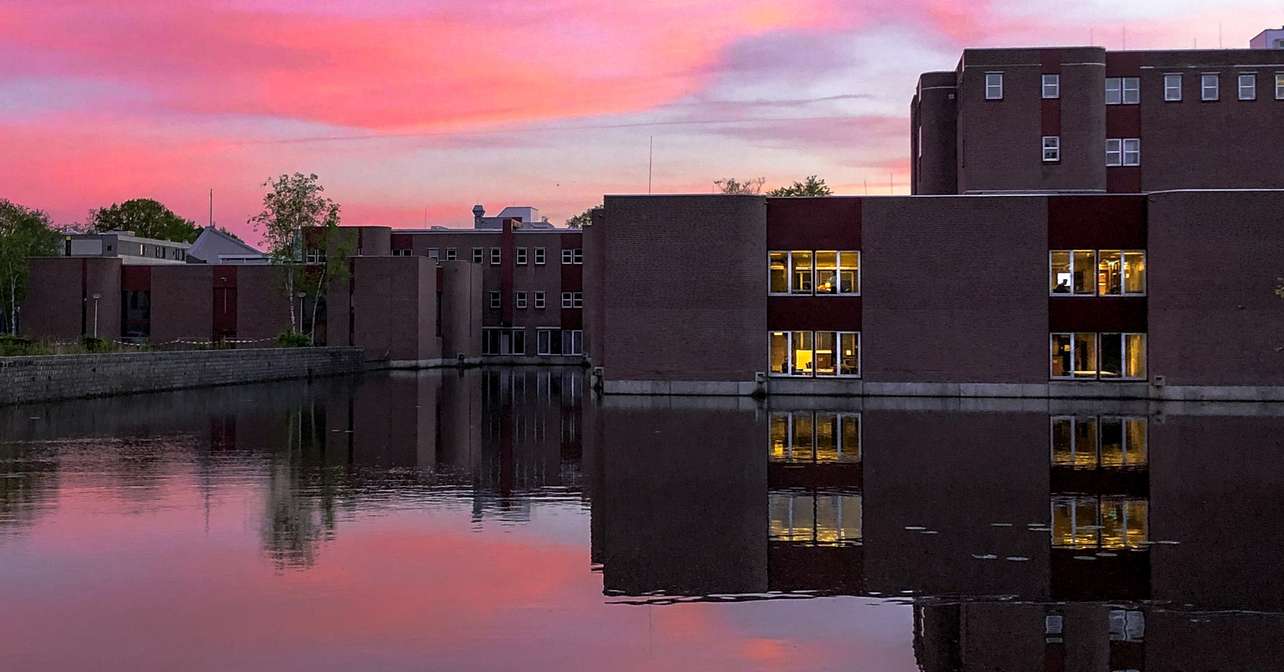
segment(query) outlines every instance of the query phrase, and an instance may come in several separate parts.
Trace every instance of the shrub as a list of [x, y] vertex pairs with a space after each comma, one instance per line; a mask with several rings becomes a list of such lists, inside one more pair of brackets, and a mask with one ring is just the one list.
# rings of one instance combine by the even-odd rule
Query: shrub
[[287, 330], [278, 335], [276, 339], [277, 345], [283, 347], [305, 347], [311, 345], [311, 338], [306, 334], [289, 330]]

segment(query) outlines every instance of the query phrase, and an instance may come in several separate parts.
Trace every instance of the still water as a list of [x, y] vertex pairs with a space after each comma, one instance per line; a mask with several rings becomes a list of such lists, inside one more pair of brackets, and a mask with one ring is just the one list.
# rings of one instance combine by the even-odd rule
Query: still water
[[1164, 406], [1100, 402], [788, 399], [784, 400], [593, 398], [579, 370], [393, 373], [0, 408], [0, 669], [11, 670], [1018, 670], [1264, 670], [1284, 667], [1283, 408], [1251, 405]]

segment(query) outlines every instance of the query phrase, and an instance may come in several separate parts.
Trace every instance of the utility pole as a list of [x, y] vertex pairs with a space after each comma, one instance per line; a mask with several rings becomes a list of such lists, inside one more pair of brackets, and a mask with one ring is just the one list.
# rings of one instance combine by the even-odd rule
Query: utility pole
[[652, 194], [652, 182], [653, 160], [653, 136], [649, 136], [648, 167], [648, 195]]

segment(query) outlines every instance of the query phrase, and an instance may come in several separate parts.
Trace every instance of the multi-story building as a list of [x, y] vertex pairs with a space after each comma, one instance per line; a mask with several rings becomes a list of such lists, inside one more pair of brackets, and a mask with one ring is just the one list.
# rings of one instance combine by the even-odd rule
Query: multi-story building
[[69, 234], [65, 236], [61, 256], [70, 257], [94, 257], [117, 258], [125, 265], [148, 265], [179, 264], [188, 263], [187, 253], [192, 246], [186, 243], [140, 237], [129, 231], [112, 231], [103, 233], [91, 233]]
[[1284, 27], [1277, 29], [1265, 29], [1250, 41], [1250, 47], [1254, 49], [1284, 49]]
[[921, 74], [911, 106], [912, 193], [917, 195], [1034, 192], [1136, 193], [1177, 189], [1284, 188], [1281, 149], [1284, 145], [1284, 49], [1136, 51], [1108, 51], [1099, 47], [966, 49], [954, 71]]
[[1284, 399], [1284, 367], [1278, 335], [1284, 331], [1284, 305], [1275, 294], [1284, 247], [1284, 190], [1192, 190], [1145, 194], [778, 198], [754, 196], [610, 196], [587, 231], [589, 355], [608, 392], [650, 394], [792, 394], [1245, 399]]

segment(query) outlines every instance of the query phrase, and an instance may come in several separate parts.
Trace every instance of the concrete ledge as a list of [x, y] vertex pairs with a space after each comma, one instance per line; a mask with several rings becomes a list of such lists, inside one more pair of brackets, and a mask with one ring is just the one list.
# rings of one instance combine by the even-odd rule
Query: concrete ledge
[[584, 367], [586, 360], [581, 356], [562, 356], [496, 356], [466, 357], [462, 359], [455, 357], [415, 360], [392, 360], [368, 363], [368, 369], [416, 369], [503, 366], [553, 366], [558, 367], [575, 366]]
[[[809, 379], [770, 378], [765, 386], [768, 396], [777, 397], [929, 397], [952, 399], [975, 399], [996, 398], [1039, 400], [1087, 400], [1193, 402], [1252, 402], [1265, 403], [1284, 402], [1284, 386], [1154, 386], [1146, 382], [1052, 381], [1045, 383], [1003, 383], [875, 382], [852, 379], [817, 380]], [[751, 396], [759, 385], [749, 381], [606, 380], [603, 384], [604, 394], [639, 395]]]

